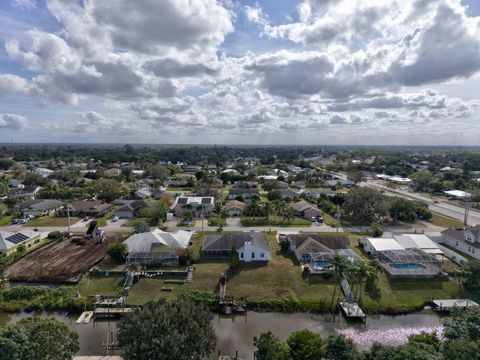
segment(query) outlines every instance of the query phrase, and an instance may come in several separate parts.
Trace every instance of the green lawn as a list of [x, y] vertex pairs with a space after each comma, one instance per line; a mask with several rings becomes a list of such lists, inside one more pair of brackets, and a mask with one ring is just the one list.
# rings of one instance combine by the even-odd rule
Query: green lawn
[[[41, 217], [35, 218], [28, 222], [28, 226], [37, 227], [35, 226], [41, 227], [45, 227], [50, 226], [54, 227], [57, 226], [59, 227], [64, 226], [68, 226], [68, 217], [43, 216]], [[70, 217], [70, 224], [72, 225], [80, 221], [80, 219], [76, 217]]]
[[0, 226], [6, 226], [10, 225], [12, 220], [12, 216], [10, 215], [3, 215], [5, 216], [0, 216]]
[[137, 217], [139, 218], [134, 218], [128, 221], [121, 225], [123, 227], [134, 227], [138, 224], [142, 222], [144, 222], [148, 224], [149, 218], [141, 217]]
[[[111, 219], [113, 217], [114, 211], [115, 210], [113, 210], [106, 213], [101, 217], [91, 219], [97, 221], [98, 226], [102, 227], [107, 225], [107, 220]], [[88, 227], [89, 225], [90, 224], [85, 225]]]
[[[165, 284], [164, 279], [152, 278], [142, 278], [133, 287], [127, 299], [127, 303], [136, 305], [151, 300], [163, 297], [173, 298], [184, 292], [197, 291], [214, 295], [218, 294], [218, 284], [221, 273], [228, 273], [227, 294], [239, 298], [246, 297], [251, 304], [275, 304], [292, 302], [302, 304], [309, 309], [327, 309], [332, 302], [334, 291], [339, 295], [338, 287], [333, 277], [315, 276], [302, 276], [300, 265], [292, 253], [286, 254], [281, 252], [274, 235], [268, 235], [273, 256], [269, 262], [241, 263], [240, 268], [234, 271], [229, 270], [228, 260], [215, 260], [201, 259], [194, 264], [195, 270], [192, 283], [186, 284]], [[420, 308], [423, 304], [434, 298], [473, 298], [459, 287], [456, 279], [443, 280], [391, 281], [384, 272], [380, 272], [376, 286], [368, 286], [364, 283], [361, 292], [361, 305], [368, 313], [409, 311]], [[113, 277], [101, 278], [85, 276], [77, 287], [80, 293], [85, 296], [100, 293], [107, 295], [119, 295], [123, 284], [123, 277]], [[197, 234], [193, 239], [193, 254], [200, 255], [203, 237]], [[353, 249], [363, 258], [368, 258], [358, 246], [358, 235], [349, 235]], [[457, 266], [447, 260], [444, 266], [444, 270], [451, 271]], [[355, 294], [359, 294], [359, 284], [352, 280], [351, 285]], [[174, 291], [170, 292], [161, 291], [162, 287], [173, 287]], [[97, 266], [108, 268], [108, 264], [104, 261]]]
[[211, 226], [218, 226], [222, 225], [223, 226], [227, 226], [227, 224], [226, 219], [217, 217], [211, 217], [209, 218], [208, 219], [208, 225]]
[[82, 278], [79, 284], [76, 285], [76, 288], [82, 296], [90, 296], [98, 294], [109, 296], [115, 296], [121, 294], [122, 289], [124, 282], [124, 277], [122, 276], [96, 277], [97, 276], [92, 277], [87, 274], [82, 277]]
[[433, 225], [450, 228], [448, 227], [464, 227], [464, 225], [461, 221], [451, 218], [432, 212], [432, 217], [430, 221]]

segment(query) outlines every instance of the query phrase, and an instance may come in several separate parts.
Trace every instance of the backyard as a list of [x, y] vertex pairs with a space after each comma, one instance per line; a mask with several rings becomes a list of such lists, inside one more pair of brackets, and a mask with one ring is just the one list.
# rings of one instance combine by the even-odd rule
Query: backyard
[[[202, 260], [200, 254], [203, 238], [199, 235], [193, 236], [192, 256], [200, 260], [193, 265], [195, 269], [192, 282], [183, 284], [165, 284], [165, 279], [153, 278], [142, 278], [133, 287], [127, 299], [128, 304], [141, 304], [147, 301], [162, 297], [174, 297], [186, 292], [193, 291], [209, 294], [214, 297], [217, 293], [220, 274], [224, 272], [228, 274], [227, 294], [239, 298], [246, 297], [251, 306], [281, 311], [286, 310], [306, 311], [310, 310], [325, 311], [330, 308], [335, 289], [338, 297], [342, 297], [332, 276], [302, 276], [300, 265], [292, 253], [282, 253], [274, 235], [268, 234], [272, 251], [269, 263], [241, 263], [239, 269], [231, 271], [227, 260]], [[416, 310], [433, 298], [455, 298], [472, 297], [459, 288], [457, 279], [441, 280], [430, 279], [426, 280], [391, 281], [383, 271], [378, 274], [378, 280], [375, 286], [364, 284], [361, 297], [361, 305], [367, 312], [374, 313], [379, 312], [396, 313]], [[82, 279], [78, 289], [82, 295], [96, 293], [112, 295], [121, 293], [121, 284], [116, 277], [100, 278], [90, 277]], [[358, 236], [349, 235], [353, 248], [363, 259], [367, 258], [358, 245]], [[457, 267], [448, 260], [443, 268], [450, 272]], [[352, 289], [355, 294], [359, 293], [358, 285], [352, 281]], [[103, 269], [109, 267], [105, 260], [96, 267]], [[173, 291], [161, 291], [165, 287], [170, 287]]]

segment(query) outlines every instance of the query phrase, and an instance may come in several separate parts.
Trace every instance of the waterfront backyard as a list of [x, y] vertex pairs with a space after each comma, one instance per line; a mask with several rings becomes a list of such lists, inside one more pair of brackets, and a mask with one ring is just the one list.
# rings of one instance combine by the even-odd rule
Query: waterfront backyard
[[[342, 296], [333, 276], [310, 276], [302, 274], [300, 265], [292, 253], [283, 253], [273, 234], [269, 234], [269, 239], [272, 250], [270, 262], [241, 263], [239, 269], [231, 271], [227, 260], [218, 260], [214, 261], [200, 258], [194, 265], [195, 269], [192, 282], [168, 284], [172, 291], [161, 291], [166, 286], [165, 279], [153, 278], [142, 278], [133, 286], [126, 303], [138, 305], [160, 297], [174, 297], [184, 293], [194, 294], [203, 298], [214, 299], [218, 291], [218, 283], [221, 273], [228, 273], [227, 294], [239, 298], [245, 297], [251, 307], [283, 311], [328, 311], [336, 306], [337, 298]], [[460, 286], [457, 278], [441, 279], [407, 280], [391, 280], [382, 270], [378, 275], [378, 281], [374, 284], [362, 283], [361, 296], [358, 283], [352, 282], [352, 288], [365, 311], [372, 313], [381, 312], [393, 313], [413, 311], [418, 309], [433, 298], [472, 298], [471, 294], [466, 294]], [[78, 288], [82, 295], [91, 295], [95, 293], [114, 295], [121, 292], [121, 282], [111, 278], [93, 277], [83, 278]], [[350, 235], [353, 250], [361, 257], [366, 259], [366, 255], [358, 248], [358, 236]], [[203, 238], [195, 234], [192, 250], [199, 256]], [[458, 267], [447, 260], [443, 266], [446, 271], [451, 272]]]

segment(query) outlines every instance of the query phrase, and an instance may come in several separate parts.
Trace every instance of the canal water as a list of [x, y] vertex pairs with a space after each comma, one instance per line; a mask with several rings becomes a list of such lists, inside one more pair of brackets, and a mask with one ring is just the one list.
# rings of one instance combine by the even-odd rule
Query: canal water
[[[242, 360], [253, 360], [253, 336], [259, 336], [262, 332], [270, 331], [282, 339], [286, 339], [291, 332], [304, 329], [308, 329], [323, 336], [336, 332], [341, 333], [351, 338], [361, 348], [366, 349], [375, 341], [394, 345], [406, 342], [409, 335], [425, 331], [430, 332], [435, 331], [441, 335], [442, 330], [441, 319], [437, 314], [427, 311], [408, 315], [390, 316], [383, 315], [368, 317], [365, 324], [348, 322], [340, 315], [316, 315], [301, 313], [289, 314], [248, 312], [244, 315], [238, 316], [220, 316], [216, 315], [213, 321], [217, 338], [217, 349], [210, 359], [216, 359], [216, 354], [219, 349], [224, 354], [234, 354], [237, 349]], [[105, 346], [107, 338], [111, 339], [111, 333], [115, 336], [117, 321], [92, 321], [88, 324], [75, 324], [76, 317], [55, 313], [51, 314], [42, 314], [41, 317], [52, 316], [66, 323], [69, 328], [77, 332], [80, 338], [80, 350], [78, 355], [101, 355], [105, 353]], [[24, 318], [33, 316], [33, 313], [4, 314], [0, 312], [0, 324], [12, 323]]]

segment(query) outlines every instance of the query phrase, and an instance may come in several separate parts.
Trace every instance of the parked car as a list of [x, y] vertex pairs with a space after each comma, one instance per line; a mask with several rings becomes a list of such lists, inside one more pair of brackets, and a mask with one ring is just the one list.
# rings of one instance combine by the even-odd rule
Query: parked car
[[18, 224], [20, 219], [16, 218], [17, 219], [13, 219], [11, 222], [13, 225]]
[[112, 218], [112, 222], [115, 222], [119, 220], [119, 217], [117, 216], [113, 216]]
[[31, 215], [27, 215], [25, 218], [29, 220], [31, 220], [35, 218], [35, 216], [30, 214]]
[[21, 225], [25, 224], [30, 220], [26, 218], [20, 218], [19, 220], [18, 218], [18, 223], [16, 224], [21, 224]]
[[87, 221], [91, 219], [90, 218], [89, 216], [85, 216], [83, 219], [83, 221]]
[[316, 217], [316, 221], [319, 223], [323, 223], [324, 220], [322, 216], [321, 215], [317, 215]]

